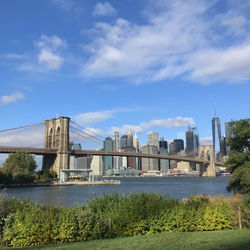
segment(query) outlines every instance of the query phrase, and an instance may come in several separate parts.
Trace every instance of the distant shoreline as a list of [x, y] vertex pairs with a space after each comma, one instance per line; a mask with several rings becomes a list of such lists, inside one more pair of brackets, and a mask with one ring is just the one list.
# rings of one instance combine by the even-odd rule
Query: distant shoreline
[[51, 183], [40, 183], [22, 184], [14, 184], [4, 185], [0, 185], [0, 189], [9, 188], [14, 188], [31, 187], [38, 187], [51, 186], [55, 187], [60, 186], [81, 186], [98, 185], [120, 185], [120, 181], [116, 180], [114, 181], [110, 180], [110, 181], [105, 180], [103, 181], [98, 181], [88, 182], [90, 181], [82, 182], [67, 182], [57, 183], [59, 182]]

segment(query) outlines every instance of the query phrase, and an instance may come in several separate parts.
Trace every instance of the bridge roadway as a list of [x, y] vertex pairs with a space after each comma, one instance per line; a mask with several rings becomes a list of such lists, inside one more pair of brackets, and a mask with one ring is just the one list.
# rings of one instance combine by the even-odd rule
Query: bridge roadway
[[[210, 162], [204, 159], [196, 158], [181, 156], [168, 155], [152, 154], [148, 154], [132, 152], [110, 152], [98, 150], [73, 150], [69, 151], [70, 155], [81, 156], [89, 156], [93, 155], [102, 156], [115, 156], [136, 157], [146, 158], [163, 159], [180, 161], [189, 162], [202, 163], [209, 164]], [[31, 154], [40, 155], [48, 155], [55, 154], [57, 153], [57, 149], [36, 148], [28, 147], [18, 147], [4, 146], [0, 146], [0, 153], [14, 153], [18, 151], [25, 151]], [[215, 165], [224, 165], [220, 162], [216, 162]]]

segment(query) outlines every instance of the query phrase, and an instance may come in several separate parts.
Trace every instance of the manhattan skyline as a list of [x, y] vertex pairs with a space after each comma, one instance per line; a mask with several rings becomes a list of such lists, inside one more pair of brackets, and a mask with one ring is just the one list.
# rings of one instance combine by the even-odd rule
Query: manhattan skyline
[[[0, 99], [1, 129], [36, 123], [58, 116], [70, 116], [75, 121], [106, 136], [112, 135], [113, 131], [118, 131], [120, 135], [127, 134], [129, 129], [137, 133], [141, 144], [146, 144], [148, 131], [155, 131], [168, 140], [183, 138], [189, 124], [195, 124], [198, 128], [201, 143], [212, 143], [212, 131], [211, 124], [215, 104], [221, 122], [223, 135], [225, 122], [249, 117], [250, 39], [250, 4], [243, 1], [184, 1], [138, 0], [112, 1], [42, 0], [32, 1], [2, 0], [0, 9], [1, 27], [0, 65], [1, 75]], [[33, 131], [30, 136], [34, 143], [40, 143], [41, 138], [37, 136], [38, 131]]]

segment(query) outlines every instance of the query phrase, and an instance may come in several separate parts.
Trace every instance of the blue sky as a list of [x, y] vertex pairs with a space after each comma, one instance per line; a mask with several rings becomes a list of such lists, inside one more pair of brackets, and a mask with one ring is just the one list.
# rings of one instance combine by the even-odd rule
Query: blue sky
[[[83, 0], [0, 0], [0, 112], [1, 116], [0, 129], [8, 128], [37, 123], [55, 117], [57, 113], [61, 116], [68, 116], [80, 124], [106, 136], [116, 130], [123, 134], [131, 129], [138, 134], [139, 140], [142, 144], [146, 143], [146, 131], [157, 131], [168, 140], [182, 137], [187, 128], [188, 124], [195, 123], [198, 128], [202, 144], [211, 143], [211, 120], [214, 115], [215, 106], [222, 123], [243, 118], [249, 118], [250, 104], [250, 2], [238, 0], [211, 1], [193, 0], [115, 0], [105, 1]], [[36, 127], [30, 130], [0, 136], [0, 145], [42, 145], [42, 128]], [[86, 142], [82, 148], [87, 148], [91, 146]]]

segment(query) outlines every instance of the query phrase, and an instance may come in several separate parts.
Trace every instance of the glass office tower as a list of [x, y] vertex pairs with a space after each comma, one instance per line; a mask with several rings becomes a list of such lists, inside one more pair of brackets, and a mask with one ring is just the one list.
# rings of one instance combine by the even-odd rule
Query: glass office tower
[[222, 138], [221, 135], [221, 128], [220, 119], [218, 117], [214, 117], [212, 120], [212, 129], [213, 145], [214, 155], [217, 156], [217, 154], [221, 152], [221, 143], [222, 145], [221, 138]]

